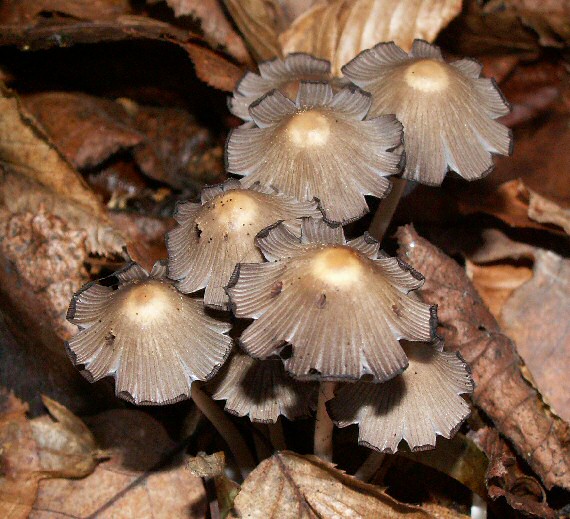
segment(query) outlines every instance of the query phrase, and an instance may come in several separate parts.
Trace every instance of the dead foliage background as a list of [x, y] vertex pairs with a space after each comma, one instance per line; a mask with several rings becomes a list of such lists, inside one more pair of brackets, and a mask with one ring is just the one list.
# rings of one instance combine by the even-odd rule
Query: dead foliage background
[[[462, 517], [470, 514], [472, 491], [488, 502], [489, 517], [570, 517], [570, 318], [570, 83], [569, 78], [570, 4], [565, 0], [199, 0], [4, 0], [0, 8], [0, 516], [13, 518], [88, 517], [331, 517], [333, 512], [361, 517]], [[203, 185], [224, 181], [223, 146], [228, 130], [240, 123], [226, 109], [226, 99], [245, 70], [256, 67], [254, 62], [300, 50], [331, 60], [335, 72], [362, 49], [390, 39], [407, 48], [417, 36], [438, 43], [449, 57], [468, 55], [482, 61], [485, 75], [495, 78], [514, 109], [503, 121], [515, 131], [514, 157], [496, 159], [497, 169], [483, 181], [471, 184], [448, 178], [441, 189], [419, 186], [402, 200], [383, 248], [402, 257], [427, 277], [420, 297], [439, 306], [440, 335], [470, 363], [476, 384], [472, 416], [455, 439], [439, 441], [435, 452], [390, 456], [366, 483], [350, 476], [368, 455], [364, 448], [355, 448], [356, 429], [337, 430], [335, 467], [310, 456], [310, 421], [283, 424], [290, 451], [260, 455], [261, 464], [241, 488], [229, 479], [223, 456], [203, 457], [225, 449], [222, 441], [189, 401], [162, 408], [137, 409], [115, 398], [107, 380], [89, 386], [66, 358], [63, 343], [74, 330], [64, 319], [70, 296], [83, 284], [119, 268], [129, 256], [147, 268], [165, 255], [164, 234], [172, 228], [175, 202], [195, 198]], [[267, 432], [240, 418], [234, 421], [259, 446]], [[350, 234], [361, 235], [370, 221], [365, 219], [350, 227]]]

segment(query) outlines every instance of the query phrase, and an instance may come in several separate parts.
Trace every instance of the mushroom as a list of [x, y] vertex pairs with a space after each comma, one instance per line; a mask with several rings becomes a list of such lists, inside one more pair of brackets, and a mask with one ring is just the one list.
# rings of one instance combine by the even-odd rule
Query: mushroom
[[510, 155], [512, 151], [512, 134], [508, 128], [494, 120], [508, 113], [510, 108], [493, 80], [481, 77], [481, 65], [473, 60], [464, 59], [450, 63], [445, 62], [438, 47], [416, 39], [409, 54], [393, 43], [380, 43], [373, 48], [362, 52], [342, 68], [344, 75], [353, 82], [372, 94], [371, 115], [394, 114], [404, 126], [406, 163], [402, 177], [430, 185], [440, 185], [447, 171], [451, 169], [467, 180], [474, 180], [483, 177], [493, 169], [492, 154]]
[[248, 188], [258, 181], [261, 185], [273, 186], [282, 192], [304, 202], [318, 197], [326, 219], [331, 222], [346, 223], [359, 218], [369, 211], [364, 195], [371, 195], [382, 198], [389, 192], [391, 185], [386, 177], [400, 172], [401, 154], [391, 151], [401, 144], [402, 127], [392, 114], [365, 120], [371, 104], [370, 95], [355, 87], [347, 87], [334, 94], [330, 84], [323, 82], [301, 82], [295, 103], [276, 90], [270, 92], [250, 106], [250, 114], [257, 127], [242, 127], [232, 130], [227, 141], [227, 162], [229, 172], [244, 176], [241, 184]]
[[437, 435], [450, 439], [470, 413], [469, 404], [459, 395], [472, 393], [474, 386], [468, 366], [458, 353], [444, 352], [441, 341], [434, 346], [428, 344], [404, 342], [403, 347], [409, 360], [409, 368], [400, 375], [383, 384], [361, 382], [344, 385], [327, 405], [329, 413], [336, 425], [343, 427], [353, 424], [359, 424], [359, 444], [386, 453], [395, 453], [401, 440], [405, 440], [413, 452], [435, 448]]
[[228, 300], [225, 288], [237, 263], [242, 262], [263, 262], [263, 256], [254, 243], [255, 236], [262, 229], [278, 221], [284, 220], [290, 229], [300, 231], [300, 217], [308, 216], [321, 217], [316, 201], [301, 202], [254, 183], [250, 189], [243, 189], [238, 180], [230, 180], [223, 184], [202, 190], [202, 204], [186, 202], [177, 206], [175, 217], [179, 226], [167, 235], [168, 263], [168, 277], [177, 281], [177, 288], [184, 293], [190, 293], [205, 288], [204, 302], [207, 306], [227, 310]]
[[316, 408], [317, 386], [312, 383], [304, 383], [296, 381], [286, 374], [280, 359], [274, 358], [261, 361], [252, 358], [237, 350], [216, 376], [208, 384], [208, 388], [212, 393], [213, 400], [226, 400], [225, 409], [232, 414], [239, 416], [248, 416], [251, 421], [265, 423], [276, 423], [281, 414], [290, 420], [309, 416], [312, 410]]
[[278, 89], [291, 98], [296, 97], [300, 80], [331, 80], [331, 67], [329, 62], [304, 53], [293, 53], [288, 55], [283, 59], [278, 58], [258, 64], [259, 74], [248, 71], [238, 83], [233, 95], [229, 100], [229, 108], [232, 113], [245, 121], [251, 121], [249, 106], [255, 101], [274, 89]]
[[240, 345], [250, 356], [263, 359], [280, 352], [286, 342], [292, 346], [292, 356], [284, 360], [285, 368], [297, 378], [338, 381], [358, 379], [366, 375], [376, 382], [383, 382], [401, 373], [408, 365], [407, 356], [397, 340], [429, 341], [435, 337], [436, 308], [411, 298], [405, 294], [423, 285], [423, 277], [399, 259], [388, 257], [379, 251], [379, 244], [367, 235], [347, 242], [340, 227], [333, 228], [321, 220], [303, 219], [300, 239], [280, 223], [260, 233], [255, 241], [269, 263], [238, 264], [227, 289], [236, 317], [256, 319], [240, 336]]
[[171, 281], [166, 278], [166, 264], [157, 261], [150, 274], [134, 262], [114, 274], [118, 282], [114, 287], [94, 282], [87, 284], [73, 296], [66, 318], [81, 330], [65, 344], [69, 355], [75, 365], [83, 365], [83, 374], [91, 383], [110, 375], [115, 378], [117, 396], [138, 405], [172, 403], [191, 396], [191, 384], [197, 380], [209, 380], [229, 356], [232, 340], [226, 333], [231, 327], [226, 323], [215, 320], [205, 314], [202, 301], [190, 298], [178, 292]]

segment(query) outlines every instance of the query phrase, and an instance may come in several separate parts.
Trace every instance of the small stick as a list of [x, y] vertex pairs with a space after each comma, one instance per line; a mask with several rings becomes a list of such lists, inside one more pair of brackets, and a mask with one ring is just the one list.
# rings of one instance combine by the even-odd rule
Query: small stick
[[381, 200], [380, 204], [374, 216], [371, 224], [369, 228], [369, 233], [376, 239], [381, 242], [392, 220], [394, 214], [407, 184], [407, 180], [399, 178], [393, 178], [392, 181], [393, 185], [392, 190], [385, 199]]
[[314, 454], [327, 461], [332, 462], [333, 454], [333, 431], [334, 425], [327, 412], [325, 403], [334, 397], [334, 391], [336, 386], [336, 382], [321, 382], [319, 390], [317, 413], [315, 426], [314, 445]]
[[191, 390], [191, 397], [195, 404], [211, 423], [222, 437], [230, 449], [244, 480], [248, 475], [255, 467], [256, 463], [241, 434], [235, 425], [208, 395], [201, 389], [197, 383], [193, 383]]

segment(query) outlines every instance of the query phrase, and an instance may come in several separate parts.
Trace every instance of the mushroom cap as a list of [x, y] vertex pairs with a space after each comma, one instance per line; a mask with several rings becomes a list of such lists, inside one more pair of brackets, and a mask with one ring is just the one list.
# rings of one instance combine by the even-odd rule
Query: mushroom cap
[[257, 183], [249, 189], [242, 188], [238, 180], [230, 180], [221, 185], [205, 188], [202, 192], [202, 204], [188, 202], [178, 205], [174, 216], [180, 226], [167, 234], [168, 270], [169, 277], [177, 281], [177, 288], [184, 293], [190, 293], [205, 288], [204, 303], [212, 308], [227, 309], [229, 301], [225, 288], [237, 263], [242, 262], [261, 262], [264, 258], [255, 245], [254, 238], [261, 229], [284, 219], [290, 229], [300, 231], [300, 217], [322, 217], [316, 201], [300, 202], [290, 197], [278, 193], [273, 189], [261, 187]]
[[391, 190], [391, 182], [385, 177], [400, 172], [401, 153], [392, 151], [401, 144], [402, 126], [392, 114], [365, 120], [371, 103], [370, 95], [355, 87], [346, 87], [334, 94], [330, 84], [321, 82], [302, 82], [295, 103], [278, 91], [273, 91], [251, 105], [250, 112], [257, 127], [243, 126], [232, 131], [227, 139], [227, 159], [229, 172], [244, 176], [241, 183], [246, 187], [258, 182], [262, 185], [273, 186], [282, 192], [302, 201], [318, 198], [326, 219], [331, 222], [344, 223], [360, 218], [369, 211], [364, 195], [383, 197]]
[[79, 332], [65, 344], [74, 365], [83, 365], [82, 373], [91, 383], [110, 375], [116, 379], [116, 395], [135, 404], [168, 404], [190, 397], [192, 381], [210, 379], [225, 361], [231, 350], [232, 340], [225, 334], [231, 328], [228, 324], [213, 319], [205, 314], [202, 301], [182, 295], [166, 277], [166, 265], [158, 261], [149, 274], [135, 262], [114, 274], [118, 281], [116, 287], [104, 286], [95, 282], [87, 284], [73, 296], [67, 315], [68, 320], [79, 327]]
[[429, 344], [404, 342], [402, 346], [409, 359], [409, 368], [399, 376], [383, 384], [360, 382], [343, 386], [326, 406], [336, 426], [343, 427], [353, 424], [359, 424], [359, 444], [385, 453], [395, 453], [401, 440], [405, 440], [413, 452], [435, 448], [437, 434], [449, 439], [453, 436], [470, 413], [469, 404], [459, 395], [471, 393], [474, 387], [469, 368], [459, 354], [442, 351], [441, 344], [434, 346]]
[[318, 384], [297, 381], [286, 374], [280, 359], [256, 360], [239, 351], [235, 351], [229, 360], [212, 381], [208, 382], [208, 388], [212, 393], [212, 397], [216, 400], [226, 400], [225, 410], [237, 416], [248, 416], [251, 421], [265, 423], [275, 423], [281, 414], [290, 420], [309, 416], [316, 407]]
[[274, 89], [278, 89], [293, 99], [297, 95], [300, 80], [331, 80], [331, 67], [330, 62], [304, 53], [291, 53], [283, 59], [277, 58], [259, 64], [259, 74], [248, 71], [238, 83], [232, 97], [229, 100], [229, 108], [232, 113], [245, 121], [252, 121], [249, 111], [249, 106], [255, 101]]
[[493, 120], [508, 113], [510, 108], [494, 81], [481, 77], [481, 64], [468, 58], [450, 63], [445, 62], [438, 47], [416, 39], [409, 54], [393, 43], [382, 43], [362, 52], [341, 69], [346, 77], [372, 94], [371, 115], [394, 114], [404, 126], [406, 163], [402, 177], [430, 185], [441, 185], [447, 171], [451, 170], [468, 180], [480, 179], [493, 170], [492, 154], [509, 155], [512, 151], [512, 135], [508, 128]]
[[238, 265], [227, 290], [236, 316], [256, 319], [240, 336], [240, 345], [250, 356], [263, 359], [278, 353], [287, 342], [292, 346], [292, 356], [284, 360], [285, 369], [298, 379], [341, 380], [358, 379], [366, 375], [379, 383], [400, 374], [408, 365], [407, 358], [398, 341], [402, 338], [421, 341], [430, 340], [435, 336], [436, 309], [405, 295], [423, 285], [423, 277], [398, 259], [388, 257], [379, 251], [379, 243], [366, 235], [346, 243], [341, 227], [333, 228], [321, 220], [304, 219], [301, 238], [294, 235], [281, 223], [259, 234], [257, 243], [269, 263]]

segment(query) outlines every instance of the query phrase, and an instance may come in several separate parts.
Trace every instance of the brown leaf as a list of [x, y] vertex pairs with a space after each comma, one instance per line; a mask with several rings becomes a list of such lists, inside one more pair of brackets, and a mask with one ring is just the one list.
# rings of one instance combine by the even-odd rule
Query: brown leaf
[[570, 235], [570, 208], [564, 208], [554, 202], [527, 188], [529, 199], [528, 216], [530, 219], [540, 223], [551, 224], [563, 228], [566, 233]]
[[55, 421], [47, 416], [28, 421], [26, 417], [27, 405], [23, 404], [11, 394], [2, 389], [0, 393], [0, 458], [2, 470], [0, 477], [0, 513], [2, 517], [18, 518], [27, 517], [35, 500], [39, 481], [45, 478], [57, 478], [61, 477], [78, 478], [92, 473], [96, 466], [100, 453], [96, 448], [95, 440], [84, 424], [63, 406], [47, 397], [44, 401]]
[[546, 500], [545, 491], [537, 480], [524, 472], [522, 465], [506, 442], [502, 440], [496, 430], [486, 427], [472, 434], [474, 440], [484, 451], [489, 459], [489, 465], [485, 475], [489, 496], [494, 500], [504, 496], [509, 505], [516, 510], [522, 511], [532, 516], [550, 519], [557, 517], [556, 513], [551, 509]]
[[326, 517], [346, 517], [350, 516], [366, 518], [382, 517], [387, 519], [405, 516], [423, 518], [434, 517], [417, 507], [400, 503], [383, 492], [377, 487], [366, 484], [338, 470], [332, 465], [312, 456], [304, 456], [288, 451], [283, 451], [262, 462], [250, 475], [243, 484], [240, 492], [234, 500], [235, 517], [294, 519]]
[[100, 464], [90, 476], [80, 480], [56, 479], [41, 482], [37, 498], [30, 518], [39, 519], [63, 516], [109, 518], [152, 517], [156, 519], [168, 519], [177, 517], [198, 518], [204, 517], [204, 490], [200, 479], [191, 475], [180, 462], [172, 463], [176, 448], [160, 424], [143, 412], [132, 410], [115, 410], [103, 413], [90, 419], [88, 423], [100, 446], [110, 453], [110, 459]]
[[91, 0], [87, 2], [80, 0], [5, 0], [0, 6], [0, 24], [26, 25], [43, 13], [60, 13], [83, 20], [112, 20], [121, 15], [128, 14], [132, 12], [129, 0]]
[[507, 15], [520, 18], [524, 25], [532, 28], [539, 36], [540, 45], [549, 46], [562, 47], [570, 42], [570, 4], [564, 0], [491, 0], [485, 7], [486, 11], [490, 12], [498, 10], [503, 12]]
[[460, 266], [427, 241], [419, 236], [411, 226], [399, 228], [398, 237], [402, 258], [425, 275], [426, 281], [422, 290], [422, 298], [431, 304], [439, 304], [438, 315], [442, 334], [449, 349], [459, 351], [471, 366], [476, 386], [472, 397], [475, 404], [485, 412], [493, 421], [500, 433], [510, 439], [519, 454], [540, 477], [548, 489], [556, 485], [570, 490], [570, 430], [568, 424], [551, 414], [534, 388], [529, 385], [521, 373], [522, 364], [510, 339], [502, 334], [496, 321], [488, 311]]
[[0, 516], [12, 519], [25, 519], [29, 517], [29, 513], [36, 497], [40, 464], [31, 428], [25, 414], [28, 408], [12, 394], [1, 388], [0, 393]]
[[518, 351], [530, 370], [538, 388], [546, 400], [563, 419], [570, 422], [570, 394], [567, 389], [567, 378], [570, 371], [570, 331], [567, 318], [570, 314], [570, 261], [550, 251], [537, 250], [532, 279], [517, 289], [503, 307], [502, 320], [506, 333], [516, 341]]
[[280, 47], [277, 39], [279, 33], [283, 28], [284, 16], [278, 1], [274, 0], [224, 0], [225, 5], [233, 19], [248, 43], [257, 61], [264, 61], [280, 55]]
[[[241, 63], [250, 63], [251, 59], [242, 39], [233, 29], [224, 12], [218, 0], [165, 0], [168, 5], [172, 8], [176, 17], [191, 16], [199, 21], [202, 30], [208, 43], [214, 47], [222, 46], [227, 52]], [[160, 0], [153, 0], [148, 3], [155, 3]]]
[[127, 124], [128, 115], [121, 105], [113, 101], [84, 94], [63, 92], [50, 92], [30, 95], [23, 98], [24, 105], [40, 123], [69, 162], [75, 167], [80, 169], [96, 167], [117, 152], [135, 146], [143, 140], [143, 135]]
[[393, 41], [405, 50], [410, 50], [414, 39], [419, 38], [432, 42], [443, 28], [461, 11], [461, 0], [335, 0], [328, 3], [321, 2], [300, 16], [279, 38], [283, 54], [294, 52], [306, 52], [331, 61], [333, 73], [340, 76], [340, 68], [363, 50], [371, 47], [380, 42]]
[[223, 451], [220, 451], [210, 455], [202, 453], [188, 459], [187, 462], [186, 467], [194, 476], [208, 478], [223, 475], [226, 463], [225, 460], [225, 455]]
[[192, 43], [186, 43], [183, 46], [188, 53], [195, 67], [196, 74], [199, 79], [211, 86], [222, 91], [231, 92], [243, 75], [245, 70], [232, 63], [220, 54], [204, 46]]

